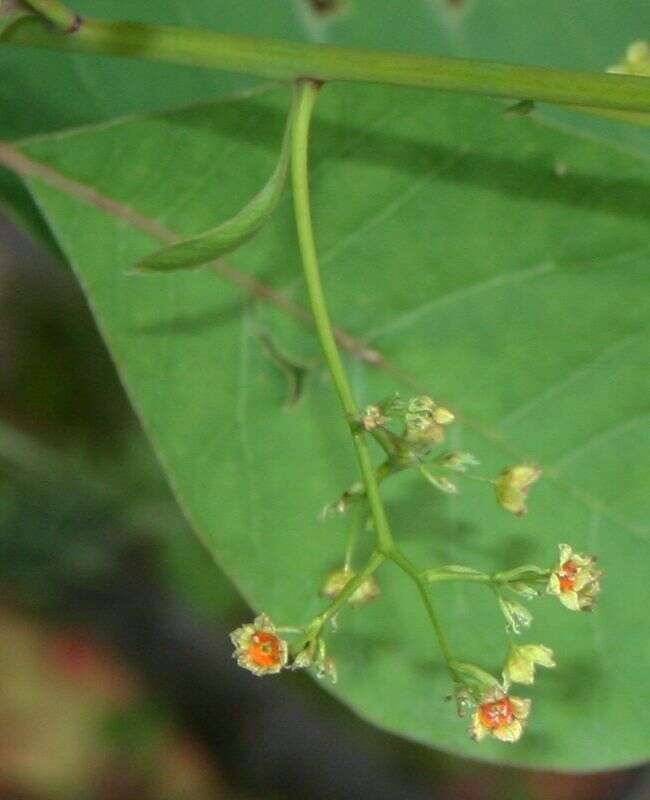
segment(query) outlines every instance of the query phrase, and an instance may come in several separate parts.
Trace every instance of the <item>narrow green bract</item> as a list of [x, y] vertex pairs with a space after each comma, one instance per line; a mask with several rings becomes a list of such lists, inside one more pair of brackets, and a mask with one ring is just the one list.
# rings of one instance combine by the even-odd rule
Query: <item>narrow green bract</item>
[[235, 250], [254, 236], [264, 225], [276, 209], [281, 198], [286, 181], [290, 155], [291, 131], [291, 122], [294, 111], [293, 105], [288, 118], [277, 166], [265, 185], [239, 212], [213, 229], [163, 248], [140, 260], [136, 266], [136, 270], [146, 272], [166, 272], [203, 266], [216, 259]]

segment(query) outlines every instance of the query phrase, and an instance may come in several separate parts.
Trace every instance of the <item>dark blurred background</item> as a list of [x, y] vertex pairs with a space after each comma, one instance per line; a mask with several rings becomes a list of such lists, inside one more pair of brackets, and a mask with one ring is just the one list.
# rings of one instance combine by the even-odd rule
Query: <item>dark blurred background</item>
[[250, 613], [196, 540], [178, 510], [130, 407], [77, 285], [45, 231], [37, 232], [37, 244], [0, 216], [0, 800], [200, 800], [204, 798], [337, 800], [341, 798], [484, 800], [649, 800], [650, 776], [644, 769], [576, 776], [494, 768], [449, 757], [374, 730], [334, 702], [305, 676], [289, 674], [262, 682], [234, 666], [227, 634]]

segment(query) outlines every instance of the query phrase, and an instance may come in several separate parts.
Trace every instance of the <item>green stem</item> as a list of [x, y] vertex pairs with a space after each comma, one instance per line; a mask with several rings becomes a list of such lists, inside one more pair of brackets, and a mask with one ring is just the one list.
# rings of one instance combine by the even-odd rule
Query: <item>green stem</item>
[[[308, 141], [311, 117], [319, 87], [315, 82], [308, 80], [298, 82], [295, 91], [299, 94], [292, 122], [292, 149], [291, 162], [295, 217], [304, 272], [310, 303], [322, 349], [344, 412], [349, 424], [357, 417], [358, 411], [338, 349], [327, 307], [321, 280], [311, 217], [308, 175]], [[377, 535], [378, 549], [383, 552], [389, 550], [394, 544], [388, 521], [379, 492], [379, 488], [367, 443], [362, 432], [351, 427], [353, 439]]]
[[452, 678], [457, 679], [450, 648], [427, 592], [426, 582], [416, 568], [395, 546], [379, 491], [379, 485], [364, 435], [354, 424], [358, 413], [334, 337], [321, 281], [310, 210], [308, 175], [308, 142], [310, 123], [319, 85], [309, 80], [299, 82], [295, 89], [299, 94], [292, 128], [292, 175], [296, 223], [305, 276], [311, 305], [322, 348], [353, 437], [377, 535], [377, 549], [364, 569], [348, 583], [332, 605], [310, 627], [309, 634], [313, 637], [313, 626], [319, 632], [328, 619], [332, 618], [353, 593], [377, 568], [388, 557], [411, 577], [418, 589]]
[[454, 682], [458, 681], [458, 675], [453, 665], [454, 661], [449, 644], [444, 631], [436, 613], [428, 593], [427, 583], [415, 566], [399, 549], [395, 548], [387, 556], [411, 578], [416, 585], [442, 652], [445, 662]]
[[[598, 109], [650, 112], [650, 81], [644, 77], [594, 73], [514, 65], [503, 63], [367, 50], [357, 48], [307, 44], [274, 39], [230, 35], [198, 29], [85, 19], [73, 36], [66, 36], [51, 30], [38, 19], [28, 17], [18, 21], [3, 32], [2, 41], [19, 45], [41, 47], [72, 52], [79, 51], [149, 59], [255, 75], [259, 77], [291, 81], [308, 77], [318, 81], [351, 81], [410, 86], [511, 98], [519, 98]], [[54, 7], [55, 3], [42, 1], [36, 5]]]
[[468, 574], [464, 575], [460, 574], [438, 574], [434, 571], [427, 571], [426, 576], [424, 579], [426, 583], [460, 581], [465, 581], [492, 584], [493, 580], [490, 575], [478, 575]]
[[27, 5], [37, 12], [48, 21], [64, 32], [70, 33], [75, 31], [79, 24], [80, 20], [77, 14], [69, 9], [62, 3], [57, 0], [23, 0]]
[[365, 502], [361, 501], [351, 515], [349, 531], [343, 569], [346, 571], [351, 571], [354, 560], [354, 556], [359, 536], [359, 532], [364, 525], [366, 518], [366, 509]]

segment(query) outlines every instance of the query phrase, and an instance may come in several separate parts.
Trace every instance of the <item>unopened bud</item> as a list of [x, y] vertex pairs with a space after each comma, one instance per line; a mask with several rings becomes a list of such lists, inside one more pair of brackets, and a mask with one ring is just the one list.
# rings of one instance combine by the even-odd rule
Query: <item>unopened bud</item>
[[[332, 599], [338, 597], [350, 581], [354, 578], [356, 574], [353, 570], [344, 568], [331, 573], [326, 580], [321, 591], [323, 595]], [[361, 605], [370, 602], [378, 597], [380, 593], [380, 587], [372, 574], [364, 580], [354, 591], [347, 601], [352, 605]]]
[[556, 667], [552, 650], [544, 645], [537, 644], [517, 645], [512, 644], [503, 672], [504, 681], [507, 686], [512, 683], [529, 684], [534, 683], [535, 669], [537, 665], [549, 668]]
[[532, 465], [522, 464], [504, 470], [495, 481], [495, 490], [498, 503], [501, 507], [517, 516], [522, 516], [527, 513], [526, 500], [529, 489], [541, 476], [542, 470]]
[[361, 425], [367, 432], [371, 432], [379, 428], [382, 428], [390, 419], [382, 413], [382, 409], [377, 405], [369, 405], [364, 410], [361, 420]]
[[642, 76], [650, 76], [650, 42], [642, 40], [638, 40], [631, 43], [626, 50], [625, 56], [622, 62], [608, 68], [608, 72], [623, 74]]
[[406, 430], [405, 435], [407, 442], [425, 451], [444, 440], [444, 427], [454, 420], [454, 415], [448, 409], [438, 406], [431, 397], [424, 395], [412, 398], [408, 403], [405, 415]]

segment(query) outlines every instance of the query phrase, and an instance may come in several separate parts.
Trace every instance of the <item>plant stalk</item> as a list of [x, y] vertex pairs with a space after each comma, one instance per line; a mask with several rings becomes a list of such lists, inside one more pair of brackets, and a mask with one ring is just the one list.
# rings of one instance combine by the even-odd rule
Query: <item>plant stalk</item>
[[[77, 18], [73, 36], [53, 29], [37, 16], [20, 18], [4, 31], [0, 41], [11, 44], [74, 52], [98, 53], [155, 60], [254, 75], [262, 78], [288, 81], [309, 78], [319, 82], [336, 81], [389, 84], [588, 107], [591, 113], [603, 109], [650, 113], [650, 81], [644, 77], [544, 68], [478, 60], [366, 50], [361, 48], [308, 44], [268, 38], [224, 34], [208, 30]], [[50, 18], [55, 19], [53, 9], [60, 4], [42, 0], [31, 5], [51, 8]]]
[[[309, 80], [297, 82], [295, 90], [299, 94], [292, 122], [292, 153], [291, 158], [293, 193], [296, 223], [301, 254], [310, 303], [322, 349], [346, 418], [350, 424], [359, 414], [339, 352], [328, 311], [321, 280], [310, 209], [308, 170], [308, 142], [311, 116], [320, 85]], [[378, 551], [383, 552], [392, 548], [393, 540], [388, 521], [379, 492], [379, 488], [368, 445], [363, 433], [350, 426], [377, 536]]]
[[391, 560], [411, 578], [416, 585], [442, 652], [445, 662], [454, 682], [458, 680], [457, 672], [454, 667], [454, 659], [444, 630], [438, 618], [428, 593], [427, 583], [413, 563], [398, 549], [394, 548], [387, 556]]

